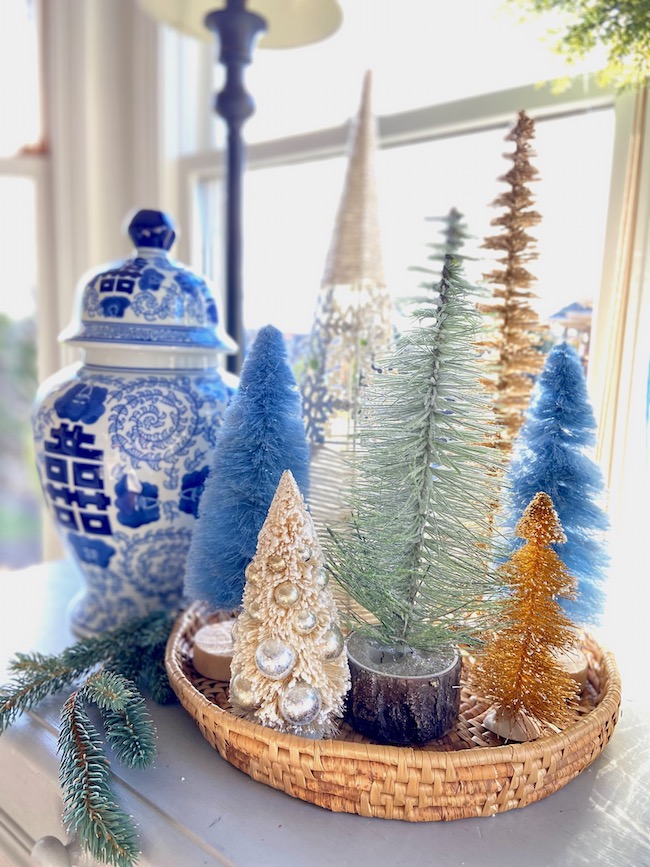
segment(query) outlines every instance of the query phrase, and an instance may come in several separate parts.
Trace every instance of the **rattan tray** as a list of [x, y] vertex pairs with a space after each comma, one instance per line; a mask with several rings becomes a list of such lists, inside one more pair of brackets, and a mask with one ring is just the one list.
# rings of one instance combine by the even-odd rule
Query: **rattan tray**
[[621, 696], [620, 679], [614, 657], [586, 635], [583, 646], [589, 660], [588, 680], [572, 724], [561, 732], [548, 731], [535, 741], [522, 744], [504, 742], [481, 725], [488, 707], [463, 688], [459, 721], [448, 735], [419, 749], [377, 745], [343, 725], [337, 739], [311, 740], [286, 734], [240, 719], [228, 711], [227, 685], [203, 678], [192, 668], [191, 651], [194, 633], [209, 620], [206, 610], [198, 604], [190, 606], [178, 619], [167, 644], [166, 664], [170, 682], [184, 708], [194, 718], [205, 738], [227, 761], [256, 780], [298, 798], [334, 811], [409, 821], [432, 821], [487, 816], [526, 806], [557, 791], [596, 760], [610, 738], [617, 722]]

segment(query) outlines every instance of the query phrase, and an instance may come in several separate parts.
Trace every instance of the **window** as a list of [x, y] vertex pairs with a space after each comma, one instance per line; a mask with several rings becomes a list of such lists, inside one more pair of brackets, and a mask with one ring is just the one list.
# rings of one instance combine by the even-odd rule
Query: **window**
[[[380, 145], [376, 158], [384, 259], [392, 293], [409, 294], [418, 278], [408, 268], [421, 263], [438, 227], [425, 219], [459, 207], [479, 242], [489, 230], [490, 204], [503, 189], [497, 179], [507, 168], [505, 136], [523, 107], [535, 120], [539, 183], [533, 186], [543, 223], [535, 229], [540, 257], [533, 265], [542, 314], [556, 314], [575, 302], [591, 302], [589, 383], [601, 426], [601, 455], [612, 493], [612, 512], [632, 500], [647, 471], [645, 415], [650, 334], [646, 252], [650, 243], [650, 152], [649, 122], [643, 96], [619, 95], [595, 86], [590, 74], [600, 66], [596, 56], [571, 69], [543, 43], [549, 20], [520, 22], [518, 10], [499, 0], [457, 0], [452, 5], [416, 0], [343, 0], [344, 27], [324, 43], [290, 51], [256, 51], [245, 80], [258, 108], [243, 130], [248, 143], [244, 211], [245, 318], [251, 330], [271, 320], [290, 333], [303, 334], [310, 325], [343, 182], [349, 119], [357, 110], [364, 71], [373, 70], [373, 110], [379, 121]], [[60, 367], [55, 336], [69, 320], [73, 287], [86, 269], [123, 254], [119, 225], [132, 206], [162, 206], [174, 215], [181, 231], [173, 254], [223, 283], [222, 189], [224, 126], [210, 108], [222, 75], [213, 48], [157, 26], [135, 4], [63, 4], [44, 20], [52, 155], [40, 153], [38, 66], [37, 28], [29, 0], [7, 0], [0, 39], [12, 41], [13, 9], [32, 39], [30, 52], [4, 51], [1, 96], [30, 111], [18, 143], [0, 147], [0, 176], [29, 182], [38, 222], [10, 223], [11, 230], [37, 237], [35, 283], [48, 285], [38, 296], [39, 362], [48, 373]], [[573, 75], [570, 87], [558, 93], [538, 82]], [[31, 96], [13, 100], [16, 80], [29, 85]], [[19, 76], [12, 63], [31, 63], [31, 72]]]
[[0, 112], [4, 120], [0, 132], [0, 261], [2, 268], [2, 288], [0, 292], [0, 562], [0, 569], [27, 565], [40, 560], [41, 540], [41, 499], [32, 452], [30, 413], [37, 385], [36, 338], [36, 291], [39, 254], [37, 248], [37, 202], [41, 201], [43, 178], [39, 45], [35, 5], [27, 0], [8, 0], [3, 6], [3, 25], [0, 29]]
[[3, 18], [0, 30], [0, 106], [3, 122], [0, 132], [0, 157], [11, 157], [25, 149], [37, 148], [42, 137], [41, 118], [40, 65], [38, 33], [36, 25], [36, 6], [34, 0], [5, 0], [2, 10]]
[[[600, 287], [615, 128], [613, 100], [607, 105], [567, 106], [560, 116], [543, 117], [537, 121], [532, 162], [539, 172], [539, 180], [530, 185], [542, 222], [532, 230], [540, 258], [531, 264], [540, 316], [551, 323], [558, 338], [581, 341], [586, 355], [591, 327], [590, 315]], [[466, 252], [479, 260], [467, 265], [468, 276], [477, 282], [493, 265], [480, 246], [484, 238], [496, 232], [489, 222], [499, 213], [491, 204], [507, 187], [498, 180], [512, 165], [503, 156], [514, 148], [503, 140], [517, 118], [514, 111], [509, 121], [496, 123], [487, 115], [473, 132], [425, 130], [423, 139], [389, 142], [375, 156], [383, 251], [388, 287], [395, 298], [414, 295], [419, 278], [408, 269], [426, 263], [427, 244], [437, 240], [438, 227], [425, 218], [445, 215], [452, 206], [461, 211], [475, 242]], [[345, 156], [305, 159], [302, 153], [291, 153], [288, 141], [287, 160], [279, 165], [256, 159], [256, 146], [250, 148], [251, 160], [245, 182], [244, 225], [244, 318], [251, 333], [270, 321], [290, 336], [309, 333], [346, 167]], [[211, 168], [196, 188], [202, 218], [197, 221], [203, 252], [201, 268], [217, 280], [223, 233], [220, 208], [220, 182]], [[577, 307], [584, 312], [582, 319], [571, 316]], [[499, 93], [489, 97], [496, 103]]]
[[[356, 111], [365, 69], [373, 70], [373, 110], [379, 121], [380, 140], [376, 161], [384, 259], [389, 287], [394, 295], [411, 294], [418, 278], [408, 268], [424, 263], [427, 242], [435, 241], [436, 224], [425, 221], [454, 207], [464, 212], [469, 230], [479, 241], [496, 231], [488, 222], [497, 213], [489, 205], [505, 187], [496, 180], [510, 167], [503, 156], [512, 146], [503, 140], [522, 108], [536, 121], [535, 158], [540, 183], [530, 184], [543, 222], [533, 230], [540, 258], [532, 263], [540, 315], [550, 317], [557, 339], [573, 339], [589, 356], [589, 388], [599, 421], [599, 454], [608, 485], [620, 572], [635, 555], [632, 537], [627, 529], [631, 498], [649, 475], [645, 416], [650, 336], [648, 290], [644, 283], [650, 239], [650, 206], [642, 192], [650, 182], [648, 126], [644, 95], [619, 95], [596, 86], [591, 75], [601, 64], [598, 50], [580, 66], [570, 67], [549, 49], [549, 18], [521, 22], [516, 9], [497, 0], [438, 5], [418, 0], [404, 0], [396, 15], [394, 5], [380, 0], [343, 1], [345, 28], [322, 44], [285, 52], [257, 51], [245, 77], [258, 109], [246, 126], [248, 167], [244, 183], [244, 316], [251, 331], [270, 320], [289, 335], [308, 331], [344, 178], [348, 120]], [[178, 216], [187, 233], [184, 251], [222, 286], [223, 248], [221, 184], [225, 135], [221, 120], [212, 116], [208, 123], [210, 147], [189, 148], [180, 159], [181, 195]], [[187, 82], [186, 91], [196, 94], [219, 90], [222, 71], [212, 63], [211, 80]], [[561, 91], [538, 83], [571, 75], [571, 86]]]

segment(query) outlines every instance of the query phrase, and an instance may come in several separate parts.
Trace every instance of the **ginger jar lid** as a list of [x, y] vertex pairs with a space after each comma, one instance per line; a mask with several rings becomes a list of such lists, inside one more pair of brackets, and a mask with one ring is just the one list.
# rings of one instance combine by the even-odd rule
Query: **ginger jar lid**
[[77, 289], [74, 319], [58, 338], [65, 342], [89, 345], [98, 344], [124, 344], [141, 347], [147, 346], [222, 351], [230, 354], [237, 351], [237, 345], [224, 330], [217, 301], [203, 276], [170, 258], [169, 251], [176, 238], [172, 219], [163, 211], [144, 209], [136, 212], [128, 225], [128, 233], [136, 249], [130, 258], [101, 267], [82, 278]]

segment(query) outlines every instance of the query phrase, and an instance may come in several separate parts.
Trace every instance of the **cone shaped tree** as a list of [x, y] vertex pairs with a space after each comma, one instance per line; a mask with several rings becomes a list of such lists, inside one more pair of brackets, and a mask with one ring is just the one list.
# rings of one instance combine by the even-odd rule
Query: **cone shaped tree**
[[491, 700], [514, 721], [522, 714], [540, 723], [561, 726], [570, 720], [569, 703], [576, 695], [577, 684], [558, 662], [557, 653], [571, 648], [575, 641], [575, 629], [556, 600], [557, 596], [573, 595], [574, 580], [551, 546], [565, 542], [565, 537], [551, 499], [546, 493], [538, 492], [528, 505], [517, 525], [516, 532], [525, 542], [502, 567], [504, 579], [512, 591], [503, 605], [502, 618], [504, 625], [487, 644], [478, 658], [472, 674], [472, 683], [475, 693]]
[[206, 601], [218, 609], [231, 609], [240, 606], [245, 582], [245, 568], [255, 553], [257, 538], [283, 472], [289, 468], [303, 491], [307, 492], [309, 480], [309, 451], [301, 415], [301, 400], [292, 371], [288, 365], [284, 340], [279, 330], [269, 325], [260, 330], [243, 367], [238, 391], [226, 411], [203, 494], [186, 564], [185, 591], [190, 598]]
[[327, 542], [326, 527], [346, 513], [341, 493], [347, 484], [349, 468], [346, 456], [356, 424], [360, 398], [377, 357], [386, 351], [392, 340], [392, 302], [386, 286], [382, 251], [375, 167], [377, 123], [371, 108], [371, 75], [368, 71], [364, 77], [359, 109], [349, 128], [348, 159], [342, 192], [332, 233], [300, 380], [306, 433], [311, 447], [311, 465], [310, 510], [323, 542]]
[[371, 370], [376, 356], [386, 351], [391, 341], [391, 299], [386, 287], [380, 238], [379, 214], [375, 176], [376, 120], [371, 109], [371, 74], [366, 72], [358, 113], [350, 128], [348, 166], [326, 262], [309, 343], [305, 372], [301, 379], [305, 425], [309, 442], [319, 444], [339, 441], [353, 431], [358, 410], [359, 393]]
[[483, 247], [500, 253], [500, 266], [483, 277], [493, 288], [492, 299], [483, 306], [486, 316], [485, 356], [490, 370], [489, 381], [494, 394], [494, 405], [501, 427], [499, 444], [507, 453], [523, 421], [536, 375], [541, 371], [544, 361], [544, 349], [548, 329], [544, 327], [530, 302], [536, 297], [531, 287], [536, 279], [526, 266], [537, 257], [534, 239], [527, 230], [541, 221], [541, 215], [531, 207], [534, 200], [528, 185], [537, 179], [538, 171], [531, 165], [530, 158], [534, 153], [529, 142], [534, 136], [534, 121], [521, 111], [515, 126], [505, 139], [515, 143], [515, 151], [505, 156], [513, 162], [512, 168], [500, 179], [509, 185], [509, 189], [492, 203], [504, 211], [492, 221], [492, 225], [501, 227], [500, 233], [485, 239]]
[[543, 491], [551, 497], [565, 533], [567, 542], [558, 548], [558, 554], [578, 582], [578, 598], [564, 602], [564, 609], [574, 621], [581, 624], [597, 622], [603, 607], [604, 597], [603, 587], [609, 561], [605, 534], [608, 527], [608, 519], [602, 505], [605, 493], [604, 481], [599, 466], [589, 452], [595, 443], [597, 425], [589, 399], [583, 367], [576, 351], [567, 342], [552, 348], [534, 390], [530, 407], [515, 444], [512, 461], [508, 473], [508, 512], [505, 523], [510, 530], [514, 529], [518, 516], [537, 491]]
[[349, 672], [343, 636], [338, 625], [338, 612], [323, 568], [321, 549], [301, 494], [290, 471], [283, 474], [260, 534], [255, 555], [248, 569], [242, 609], [235, 632], [230, 698], [234, 711], [253, 721], [278, 730], [310, 737], [328, 736], [334, 732], [343, 707], [343, 699], [349, 686]]
[[499, 450], [487, 447], [495, 432], [489, 396], [481, 384], [480, 358], [472, 342], [481, 320], [457, 265], [448, 255], [437, 290], [428, 307], [418, 311], [414, 327], [400, 337], [395, 351], [371, 382], [359, 424], [354, 459], [356, 478], [351, 500], [352, 521], [346, 526], [332, 529], [333, 542], [328, 549], [329, 565], [346, 592], [380, 621], [373, 627], [361, 627], [383, 642], [429, 650], [471, 639], [477, 624], [468, 619], [495, 589], [489, 565], [491, 541], [488, 519], [497, 496]]

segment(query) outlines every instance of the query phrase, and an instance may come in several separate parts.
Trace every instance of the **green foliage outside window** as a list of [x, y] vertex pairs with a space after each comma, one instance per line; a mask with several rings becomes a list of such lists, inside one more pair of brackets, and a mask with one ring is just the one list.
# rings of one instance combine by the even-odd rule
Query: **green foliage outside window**
[[557, 39], [555, 49], [570, 61], [584, 58], [591, 51], [602, 44], [607, 51], [607, 62], [596, 78], [601, 85], [613, 84], [620, 89], [628, 89], [646, 86], [650, 80], [650, 0], [513, 0], [520, 8], [538, 13], [560, 12], [565, 18], [562, 29], [553, 29], [551, 35]]

